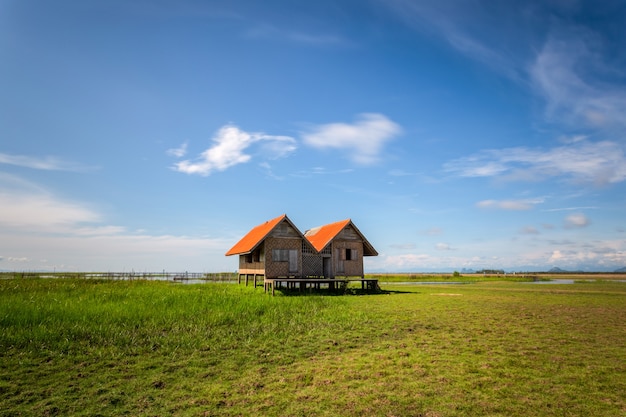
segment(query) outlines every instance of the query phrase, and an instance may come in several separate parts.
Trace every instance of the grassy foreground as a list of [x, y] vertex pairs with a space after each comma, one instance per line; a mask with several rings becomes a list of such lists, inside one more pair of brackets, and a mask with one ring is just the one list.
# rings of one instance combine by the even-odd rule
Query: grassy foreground
[[626, 416], [626, 283], [594, 282], [569, 285], [546, 285], [515, 283], [483, 283], [445, 286], [385, 287], [386, 294], [355, 296], [266, 296], [261, 289], [228, 284], [177, 285], [165, 282], [72, 280], [68, 279], [0, 279], [0, 416], [82, 415], [299, 416]]

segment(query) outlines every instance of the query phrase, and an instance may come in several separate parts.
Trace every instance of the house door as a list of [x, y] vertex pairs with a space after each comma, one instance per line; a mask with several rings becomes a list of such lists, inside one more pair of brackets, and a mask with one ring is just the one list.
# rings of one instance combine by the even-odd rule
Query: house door
[[324, 257], [322, 258], [323, 266], [323, 275], [326, 279], [327, 278], [331, 276], [331, 258], [329, 257]]
[[297, 273], [298, 271], [298, 251], [296, 250], [289, 250], [289, 272], [292, 273]]
[[337, 263], [337, 271], [335, 271], [339, 274], [343, 274], [345, 271], [344, 267], [345, 255], [345, 249], [341, 248], [337, 248], [339, 249], [336, 249]]

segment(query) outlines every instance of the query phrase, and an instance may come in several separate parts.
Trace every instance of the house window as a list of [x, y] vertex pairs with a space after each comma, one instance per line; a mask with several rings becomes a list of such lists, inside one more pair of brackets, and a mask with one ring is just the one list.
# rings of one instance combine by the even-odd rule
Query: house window
[[345, 251], [345, 260], [349, 261], [350, 260], [357, 260], [357, 250], [355, 249], [351, 249], [347, 248]]
[[260, 262], [260, 250], [258, 249], [246, 255], [245, 256], [245, 262], [248, 263], [256, 263]]
[[289, 272], [298, 272], [298, 250], [278, 249], [272, 249], [272, 260], [275, 262], [289, 262]]
[[285, 262], [289, 261], [289, 250], [285, 249], [273, 249], [272, 252], [272, 260], [275, 262]]

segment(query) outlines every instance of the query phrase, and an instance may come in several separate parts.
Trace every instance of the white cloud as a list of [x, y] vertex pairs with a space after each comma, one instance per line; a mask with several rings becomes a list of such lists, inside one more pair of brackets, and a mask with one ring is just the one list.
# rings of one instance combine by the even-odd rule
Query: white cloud
[[592, 222], [584, 214], [580, 213], [576, 213], [570, 215], [565, 218], [565, 228], [582, 228], [587, 226]]
[[267, 157], [276, 158], [285, 156], [296, 149], [296, 142], [293, 138], [286, 136], [274, 136], [261, 133], [248, 133], [233, 125], [229, 125], [221, 128], [213, 138], [214, 145], [203, 152], [196, 161], [186, 160], [179, 162], [174, 165], [175, 170], [183, 173], [207, 176], [216, 171], [223, 171], [235, 165], [248, 162], [253, 156], [244, 152], [253, 145], [262, 142], [261, 150]]
[[382, 114], [372, 113], [360, 114], [354, 124], [340, 123], [334, 123], [321, 125], [314, 128], [302, 136], [307, 145], [318, 148], [330, 148], [347, 150], [349, 158], [360, 164], [371, 164], [377, 161], [384, 144], [401, 133], [401, 127]]
[[452, 249], [449, 244], [443, 243], [437, 243], [435, 246], [436, 249], [441, 251], [445, 251], [452, 250]]
[[626, 247], [623, 241], [609, 241], [605, 240], [599, 244], [586, 247], [576, 247], [569, 249], [555, 249], [548, 253], [547, 260], [548, 264], [571, 270], [581, 269], [598, 270], [607, 270], [611, 271], [623, 267], [626, 263]]
[[539, 230], [536, 228], [532, 226], [524, 226], [520, 231], [521, 234], [530, 235], [535, 235], [540, 234]]
[[504, 179], [519, 180], [532, 180], [537, 181], [551, 177], [564, 176], [574, 181], [594, 183], [600, 185], [620, 182], [626, 180], [626, 160], [623, 149], [617, 143], [609, 141], [596, 142], [581, 141], [545, 150], [521, 147], [496, 150], [485, 150], [477, 154], [451, 161], [444, 165], [445, 171], [464, 177], [485, 177], [500, 176]]
[[180, 158], [186, 155], [187, 151], [188, 143], [184, 142], [177, 148], [172, 148], [167, 150], [166, 153], [171, 156], [178, 158]]

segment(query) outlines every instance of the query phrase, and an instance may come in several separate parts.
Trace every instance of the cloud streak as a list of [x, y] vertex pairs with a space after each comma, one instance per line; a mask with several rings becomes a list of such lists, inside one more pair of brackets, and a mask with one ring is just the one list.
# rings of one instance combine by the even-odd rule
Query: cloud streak
[[551, 177], [564, 177], [576, 182], [593, 183], [601, 185], [626, 181], [626, 160], [623, 150], [617, 143], [609, 141], [595, 142], [583, 141], [546, 150], [520, 147], [497, 150], [485, 150], [473, 155], [455, 160], [444, 164], [444, 171], [462, 177], [499, 177], [512, 180], [527, 180], [538, 181]]
[[513, 211], [522, 211], [531, 210], [535, 205], [543, 201], [539, 200], [484, 200], [477, 203], [476, 204], [477, 207], [485, 209], [497, 209]]
[[289, 30], [281, 29], [273, 25], [267, 24], [261, 24], [247, 31], [246, 36], [255, 39], [271, 39], [291, 42], [293, 43], [317, 47], [332, 46], [348, 46], [352, 43], [339, 35], [315, 33]]
[[316, 126], [303, 135], [304, 143], [312, 147], [322, 149], [337, 149], [346, 151], [349, 158], [358, 164], [366, 165], [376, 163], [385, 144], [400, 134], [402, 130], [400, 126], [382, 114], [374, 113], [365, 113], [358, 116], [356, 121], [352, 124], [344, 123], [333, 123]]
[[612, 83], [608, 74], [619, 70], [611, 68], [607, 63], [607, 59], [600, 52], [604, 43], [591, 32], [579, 29], [578, 31], [561, 31], [550, 36], [544, 44], [530, 68], [531, 81], [536, 90], [546, 100], [546, 115], [549, 119], [559, 121], [575, 127], [608, 128], [616, 126], [622, 128], [626, 127], [626, 116], [623, 111], [626, 106], [626, 90], [623, 86]]
[[36, 157], [21, 155], [13, 155], [5, 153], [0, 153], [0, 164], [5, 164], [39, 170], [56, 171], [73, 171], [80, 172], [92, 169], [86, 166], [72, 162], [67, 161], [53, 156]]

